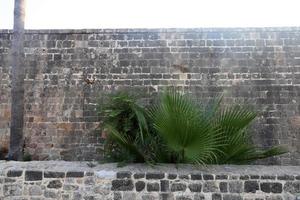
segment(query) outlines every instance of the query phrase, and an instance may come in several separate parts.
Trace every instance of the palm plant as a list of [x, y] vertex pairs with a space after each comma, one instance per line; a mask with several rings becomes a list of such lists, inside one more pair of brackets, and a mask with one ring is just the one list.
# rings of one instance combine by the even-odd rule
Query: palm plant
[[280, 147], [275, 147], [264, 151], [257, 148], [252, 144], [248, 133], [247, 128], [256, 117], [256, 113], [238, 106], [228, 107], [222, 110], [220, 97], [210, 106], [205, 106], [197, 104], [191, 101], [187, 96], [173, 91], [162, 94], [161, 102], [150, 110], [150, 115], [153, 121], [153, 126], [166, 142], [171, 150], [177, 154], [178, 162], [182, 162], [204, 164], [239, 164], [248, 163], [256, 160], [286, 153], [284, 149]]
[[99, 113], [102, 117], [103, 121], [103, 127], [102, 131], [104, 131], [108, 134], [105, 146], [105, 153], [106, 157], [109, 161], [128, 162], [154, 162], [154, 160], [159, 160], [157, 155], [160, 155], [156, 152], [161, 148], [157, 147], [162, 144], [159, 137], [156, 135], [151, 134], [152, 132], [148, 126], [147, 114], [143, 108], [136, 103], [136, 98], [132, 95], [125, 93], [118, 93], [109, 99], [108, 104], [101, 108]]
[[221, 149], [224, 154], [220, 155], [219, 154], [218, 163], [223, 164], [240, 164], [249, 163], [256, 160], [278, 155], [286, 153], [285, 149], [281, 147], [273, 147], [267, 150], [261, 150], [256, 147], [251, 143], [251, 139], [248, 130], [249, 126], [257, 116], [256, 113], [246, 109], [239, 106], [234, 106], [223, 109], [221, 107], [218, 103], [214, 115], [214, 126], [218, 127], [221, 131], [224, 139], [224, 143]]
[[165, 92], [162, 96], [160, 103], [149, 110], [149, 114], [152, 120], [154, 127], [159, 135], [166, 141], [169, 151], [173, 152], [173, 156], [177, 159], [171, 159], [170, 162], [183, 163], [194, 163], [201, 164], [210, 163], [216, 160], [221, 138], [219, 130], [210, 123], [210, 119], [206, 117], [204, 110], [199, 109], [198, 105], [193, 102], [185, 96], [175, 92]]
[[101, 114], [103, 117], [103, 126], [108, 135], [105, 154], [109, 156], [109, 161], [127, 162], [168, 163], [188, 163], [204, 165], [205, 164], [243, 164], [260, 159], [282, 154], [287, 152], [280, 147], [274, 147], [268, 150], [261, 150], [255, 147], [251, 142], [247, 128], [256, 117], [256, 113], [248, 110], [240, 106], [227, 107], [223, 108], [221, 105], [222, 98], [217, 98], [213, 103], [206, 106], [196, 103], [187, 96], [174, 91], [169, 91], [163, 93], [158, 104], [154, 105], [147, 109], [137, 104], [136, 99], [132, 96], [124, 93], [120, 93], [111, 98], [108, 105], [101, 109]]

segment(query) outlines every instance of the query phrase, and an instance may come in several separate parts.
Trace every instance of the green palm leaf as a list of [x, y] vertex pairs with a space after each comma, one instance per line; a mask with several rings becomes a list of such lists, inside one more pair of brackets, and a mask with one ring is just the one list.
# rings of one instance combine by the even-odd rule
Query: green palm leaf
[[176, 92], [166, 92], [162, 97], [159, 105], [153, 107], [149, 112], [153, 122], [153, 126], [166, 142], [169, 148], [179, 156], [177, 162], [182, 162], [197, 163], [201, 164], [209, 162], [215, 159], [216, 155], [215, 154], [218, 150], [218, 140], [220, 140], [219, 130], [214, 128], [203, 114], [197, 105], [190, 100], [185, 96]]

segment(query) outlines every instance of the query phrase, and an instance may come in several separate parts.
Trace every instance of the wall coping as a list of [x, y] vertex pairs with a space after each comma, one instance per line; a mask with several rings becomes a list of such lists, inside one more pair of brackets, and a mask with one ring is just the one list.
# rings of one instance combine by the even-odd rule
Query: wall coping
[[98, 164], [94, 161], [95, 167], [89, 167], [88, 164], [90, 162], [78, 162], [56, 161], [36, 161], [26, 162], [4, 161], [0, 161], [0, 172], [12, 170], [26, 170], [49, 171], [65, 172], [70, 171], [81, 171], [85, 172], [90, 171], [113, 171], [115, 172], [120, 171], [143, 172], [160, 172], [171, 173], [184, 174], [196, 172], [208, 173], [213, 174], [226, 174], [253, 175], [251, 174], [260, 175], [300, 175], [300, 166], [282, 166], [248, 165], [210, 165], [203, 167], [199, 167], [191, 165], [183, 164], [176, 165], [174, 164], [160, 164], [153, 166], [142, 164], [132, 164], [122, 167], [117, 167], [117, 163]]
[[[171, 28], [149, 29], [145, 28], [135, 29], [137, 28], [129, 29], [29, 29], [24, 32], [27, 34], [89, 34], [96, 33], [101, 34], [101, 33], [110, 34], [119, 33], [117, 34], [128, 33], [140, 33], [151, 32], [166, 33], [195, 32], [203, 33], [208, 32], [229, 32], [233, 31], [238, 32], [262, 32], [266, 31], [271, 32], [275, 32], [296, 31], [300, 31], [300, 27], [296, 26], [298, 27], [246, 27], [218, 28], [209, 27], [207, 28]], [[0, 34], [11, 34], [13, 31], [10, 29], [0, 29]]]

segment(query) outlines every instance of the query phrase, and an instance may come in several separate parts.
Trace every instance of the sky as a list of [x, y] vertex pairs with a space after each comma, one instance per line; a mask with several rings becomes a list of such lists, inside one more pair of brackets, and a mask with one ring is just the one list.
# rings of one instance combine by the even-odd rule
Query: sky
[[[189, 28], [212, 27], [267, 27], [290, 26], [300, 26], [300, 0], [26, 0], [26, 8], [25, 29], [75, 29], [98, 28]], [[0, 0], [0, 29], [11, 29], [13, 26], [13, 8], [14, 0]]]

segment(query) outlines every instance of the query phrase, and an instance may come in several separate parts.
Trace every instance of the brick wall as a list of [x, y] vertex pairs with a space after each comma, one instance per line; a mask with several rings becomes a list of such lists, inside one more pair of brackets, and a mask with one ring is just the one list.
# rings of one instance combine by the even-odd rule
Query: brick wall
[[[266, 147], [279, 144], [288, 146], [290, 153], [276, 159], [269, 159], [263, 163], [300, 165], [300, 28], [234, 28], [232, 29], [161, 29], [87, 30], [33, 30], [27, 31], [25, 41], [26, 62], [24, 64], [26, 71], [25, 133], [27, 150], [37, 159], [89, 160], [94, 159], [101, 159], [101, 144], [103, 140], [95, 130], [97, 126], [96, 103], [99, 98], [103, 97], [109, 92], [117, 90], [129, 90], [141, 93], [155, 94], [166, 86], [174, 86], [180, 89], [193, 94], [199, 99], [206, 100], [221, 93], [224, 93], [224, 103], [240, 103], [249, 105], [259, 112], [260, 116], [252, 128], [253, 141], [259, 146]], [[11, 31], [1, 30], [0, 36], [0, 145], [7, 145], [9, 130], [10, 108], [10, 85], [9, 70], [10, 62], [9, 49], [11, 45]]]

